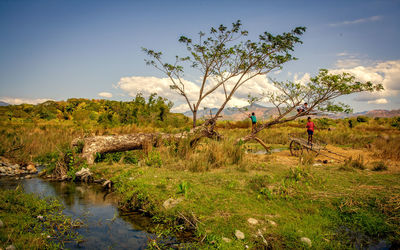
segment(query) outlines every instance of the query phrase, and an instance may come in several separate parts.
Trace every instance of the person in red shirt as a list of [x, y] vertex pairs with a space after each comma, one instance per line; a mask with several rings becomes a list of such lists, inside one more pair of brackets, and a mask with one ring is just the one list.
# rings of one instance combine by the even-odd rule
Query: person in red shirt
[[311, 117], [308, 117], [308, 121], [306, 126], [308, 135], [308, 144], [312, 146], [312, 139], [314, 131], [315, 126], [313, 122], [311, 121]]

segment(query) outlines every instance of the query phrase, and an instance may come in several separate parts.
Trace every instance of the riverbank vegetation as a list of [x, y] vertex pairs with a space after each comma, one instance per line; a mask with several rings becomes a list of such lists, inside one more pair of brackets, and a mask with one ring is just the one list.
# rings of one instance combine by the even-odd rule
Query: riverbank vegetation
[[[102, 178], [112, 180], [113, 190], [120, 195], [120, 208], [124, 210], [138, 210], [152, 217], [155, 222], [165, 224], [154, 229], [161, 240], [166, 235], [181, 235], [185, 230], [193, 233], [190, 239], [196, 247], [203, 248], [213, 247], [230, 249], [234, 248], [241, 249], [247, 245], [251, 248], [306, 248], [310, 243], [312, 248], [349, 248], [375, 246], [398, 246], [400, 239], [400, 187], [398, 181], [400, 175], [399, 118], [376, 118], [360, 117], [350, 118], [354, 127], [349, 129], [349, 119], [315, 118], [316, 138], [326, 142], [330, 150], [344, 155], [343, 161], [333, 160], [322, 155], [306, 154], [299, 158], [290, 155], [288, 144], [290, 135], [304, 136], [305, 119], [299, 119], [261, 131], [258, 136], [273, 149], [267, 154], [259, 144], [252, 143], [236, 144], [236, 139], [246, 135], [250, 129], [249, 121], [218, 121], [215, 127], [223, 137], [220, 141], [203, 138], [194, 149], [190, 145], [190, 137], [175, 143], [163, 143], [156, 147], [149, 147], [139, 150], [96, 155], [96, 164], [89, 166], [79, 158], [79, 149], [70, 148], [71, 141], [77, 137], [145, 132], [166, 132], [175, 133], [185, 131], [191, 126], [191, 120], [168, 112], [169, 116], [164, 121], [122, 124], [118, 123], [107, 126], [97, 120], [91, 122], [75, 120], [73, 116], [70, 120], [13, 117], [1, 121], [1, 156], [22, 164], [33, 162], [45, 164], [49, 173], [60, 163], [68, 167], [68, 175], [73, 181], [74, 173], [84, 167], [89, 167], [97, 179]], [[162, 240], [150, 243], [156, 248], [162, 246]], [[237, 229], [244, 234], [244, 239], [235, 235]], [[172, 126], [169, 119], [176, 119], [177, 123]], [[150, 117], [158, 117], [155, 112]]]
[[62, 213], [63, 207], [58, 200], [49, 198], [43, 199], [34, 194], [26, 194], [19, 187], [15, 190], [0, 190], [0, 218], [2, 222], [0, 229], [0, 248], [5, 249], [12, 244], [15, 248], [13, 249], [59, 249], [63, 247], [65, 242], [69, 242], [74, 241], [79, 242], [81, 239], [74, 229], [82, 224], [79, 220], [74, 220]]

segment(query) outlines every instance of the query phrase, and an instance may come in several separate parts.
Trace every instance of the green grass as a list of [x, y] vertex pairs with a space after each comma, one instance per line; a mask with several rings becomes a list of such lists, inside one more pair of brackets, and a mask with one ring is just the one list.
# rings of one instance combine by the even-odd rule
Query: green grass
[[[333, 166], [321, 166], [310, 168], [269, 165], [263, 170], [247, 170], [243, 172], [233, 165], [204, 172], [194, 172], [169, 169], [165, 166], [160, 168], [144, 166], [130, 166], [97, 164], [91, 168], [99, 176], [110, 178], [115, 182], [116, 189], [124, 198], [124, 206], [141, 209], [149, 214], [167, 218], [192, 218], [191, 222], [196, 225], [195, 230], [199, 240], [204, 239], [201, 247], [242, 248], [246, 245], [255, 248], [264, 247], [263, 239], [255, 236], [259, 229], [271, 248], [301, 248], [306, 246], [300, 241], [301, 236], [311, 238], [313, 248], [353, 248], [361, 244], [365, 246], [381, 239], [399, 242], [399, 230], [396, 226], [400, 217], [399, 210], [392, 206], [390, 212], [384, 212], [383, 207], [390, 207], [390, 197], [400, 197], [400, 187], [396, 181], [400, 176], [399, 174], [373, 174], [358, 170], [351, 172], [344, 172]], [[166, 210], [162, 206], [163, 202], [170, 198], [184, 198], [176, 207]], [[246, 234], [245, 240], [235, 240], [234, 233], [237, 228]], [[247, 218], [254, 218], [259, 221], [259, 225], [249, 225]], [[231, 243], [222, 242], [222, 237], [233, 239]], [[271, 226], [270, 220], [274, 221], [278, 226]], [[351, 235], [360, 235], [359, 240]]]
[[[190, 148], [188, 140], [182, 140], [178, 144], [164, 145], [144, 151], [139, 151], [98, 155], [98, 162], [90, 167], [96, 178], [102, 177], [113, 181], [116, 192], [120, 193], [121, 209], [137, 209], [151, 216], [156, 221], [165, 223], [165, 227], [157, 227], [156, 232], [161, 235], [180, 234], [183, 228], [190, 230], [195, 234], [198, 248], [243, 249], [246, 245], [254, 249], [266, 247], [279, 248], [306, 248], [299, 238], [306, 237], [312, 240], [312, 249], [341, 249], [363, 247], [382, 239], [399, 244], [400, 200], [399, 172], [391, 165], [398, 160], [400, 131], [389, 124], [390, 120], [377, 120], [371, 119], [366, 122], [358, 123], [354, 120], [354, 129], [348, 129], [346, 120], [324, 120], [317, 126], [316, 137], [328, 143], [351, 150], [355, 148], [373, 152], [378, 162], [384, 158], [384, 163], [371, 163], [361, 157], [350, 160], [342, 169], [352, 171], [341, 171], [339, 165], [324, 165], [312, 166], [315, 160], [312, 155], [304, 155], [301, 161], [290, 156], [285, 164], [279, 161], [280, 154], [262, 155], [249, 154], [245, 152], [263, 150], [259, 144], [247, 143], [239, 147], [235, 144], [236, 139], [247, 134], [250, 130], [245, 123], [223, 122], [219, 131], [224, 137], [223, 141], [202, 140], [195, 149]], [[5, 156], [18, 161], [40, 161], [52, 168], [60, 158], [72, 139], [79, 136], [161, 131], [153, 127], [125, 126], [104, 129], [95, 125], [79, 126], [72, 121], [56, 122], [23, 123], [13, 121], [1, 123], [0, 135], [4, 142], [0, 151]], [[272, 148], [286, 148], [290, 134], [304, 135], [304, 121], [300, 120], [263, 130], [258, 136]], [[167, 210], [162, 205], [168, 198], [183, 199], [178, 205]], [[237, 240], [234, 235], [235, 230], [240, 230], [245, 233], [245, 240]], [[73, 158], [73, 170], [79, 169], [80, 160]], [[256, 225], [249, 225], [247, 218], [255, 218], [260, 222]], [[23, 149], [7, 152], [9, 148], [23, 144]], [[223, 241], [223, 237], [233, 239], [230, 243]], [[368, 167], [383, 171], [369, 171]], [[382, 131], [391, 135], [383, 137]], [[27, 241], [22, 241], [21, 246], [27, 245]], [[329, 132], [325, 127], [333, 127]]]
[[[41, 199], [33, 194], [26, 194], [18, 188], [15, 190], [0, 190], [0, 219], [4, 222], [4, 227], [0, 229], [0, 248], [4, 249], [8, 246], [12, 244], [18, 249], [61, 249], [66, 241], [79, 241], [81, 237], [72, 229], [81, 224], [62, 214], [63, 207], [58, 200], [52, 199]], [[42, 219], [37, 216], [42, 216]]]

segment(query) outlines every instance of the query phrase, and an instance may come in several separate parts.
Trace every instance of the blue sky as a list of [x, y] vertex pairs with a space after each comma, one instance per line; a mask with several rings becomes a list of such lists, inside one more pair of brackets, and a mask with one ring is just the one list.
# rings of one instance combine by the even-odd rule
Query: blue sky
[[[170, 93], [162, 74], [155, 69], [145, 65], [141, 46], [163, 51], [167, 59], [186, 52], [177, 41], [180, 35], [195, 37], [200, 30], [206, 31], [212, 26], [228, 24], [240, 19], [252, 38], [265, 31], [277, 34], [288, 31], [297, 26], [307, 26], [307, 31], [302, 39], [304, 43], [296, 47], [294, 54], [299, 60], [285, 64], [281, 73], [269, 75], [280, 80], [306, 79], [317, 72], [319, 68], [327, 68], [336, 71], [347, 70], [361, 79], [383, 83], [386, 89], [383, 93], [372, 95], [354, 95], [341, 99], [353, 106], [356, 111], [375, 109], [400, 109], [400, 17], [400, 0], [330, 1], [233, 1], [111, 1], [39, 0], [35, 1], [15, 0], [0, 0], [0, 99], [9, 103], [38, 102], [46, 99], [65, 100], [72, 97], [95, 98], [106, 98], [114, 100], [129, 100], [139, 91], [147, 94], [156, 90], [173, 101], [178, 111], [185, 109], [179, 96]], [[189, 74], [186, 79], [195, 82], [197, 75]], [[241, 105], [239, 100], [233, 100], [233, 104]]]

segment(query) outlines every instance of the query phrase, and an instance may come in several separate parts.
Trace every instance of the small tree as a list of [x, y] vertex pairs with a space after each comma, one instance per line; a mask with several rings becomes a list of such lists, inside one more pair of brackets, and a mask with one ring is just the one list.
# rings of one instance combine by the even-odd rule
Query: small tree
[[[276, 35], [266, 32], [260, 35], [257, 41], [243, 40], [248, 34], [247, 30], [242, 30], [240, 19], [229, 29], [225, 26], [221, 25], [217, 28], [211, 28], [208, 34], [200, 31], [197, 43], [190, 38], [183, 36], [179, 37], [179, 42], [185, 45], [189, 55], [184, 57], [176, 56], [176, 61], [172, 64], [163, 62], [161, 52], [143, 48], [143, 51], [151, 58], [145, 62], [155, 67], [160, 70], [168, 76], [171, 82], [170, 87], [178, 93], [183, 96], [189, 108], [193, 114], [193, 129], [197, 124], [197, 113], [203, 100], [208, 96], [212, 94], [218, 89], [222, 88], [224, 92], [224, 99], [216, 114], [212, 115], [205, 125], [211, 125], [212, 132], [214, 125], [220, 114], [239, 88], [243, 86], [244, 83], [257, 76], [266, 74], [275, 69], [281, 69], [284, 63], [296, 59], [290, 54], [293, 50], [296, 43], [302, 43], [299, 37], [305, 32], [306, 27], [298, 27], [287, 33]], [[185, 62], [201, 73], [201, 82], [197, 100], [193, 103], [189, 100], [185, 82], [183, 79]]]
[[[318, 75], [312, 78], [305, 84], [297, 83], [289, 81], [285, 82], [273, 81], [274, 85], [279, 91], [266, 93], [256, 100], [262, 99], [269, 103], [272, 103], [277, 109], [278, 115], [265, 123], [258, 125], [251, 133], [240, 140], [245, 141], [253, 139], [259, 140], [256, 136], [257, 133], [266, 128], [279, 124], [294, 120], [300, 117], [315, 114], [315, 112], [344, 112], [349, 113], [353, 110], [349, 106], [343, 103], [335, 103], [334, 99], [342, 96], [360, 92], [371, 92], [383, 90], [382, 84], [374, 84], [370, 82], [361, 82], [355, 81], [355, 77], [348, 73], [335, 74], [331, 74], [325, 69], [321, 69]], [[302, 112], [297, 112], [296, 109], [302, 102], [308, 102], [308, 108]]]

